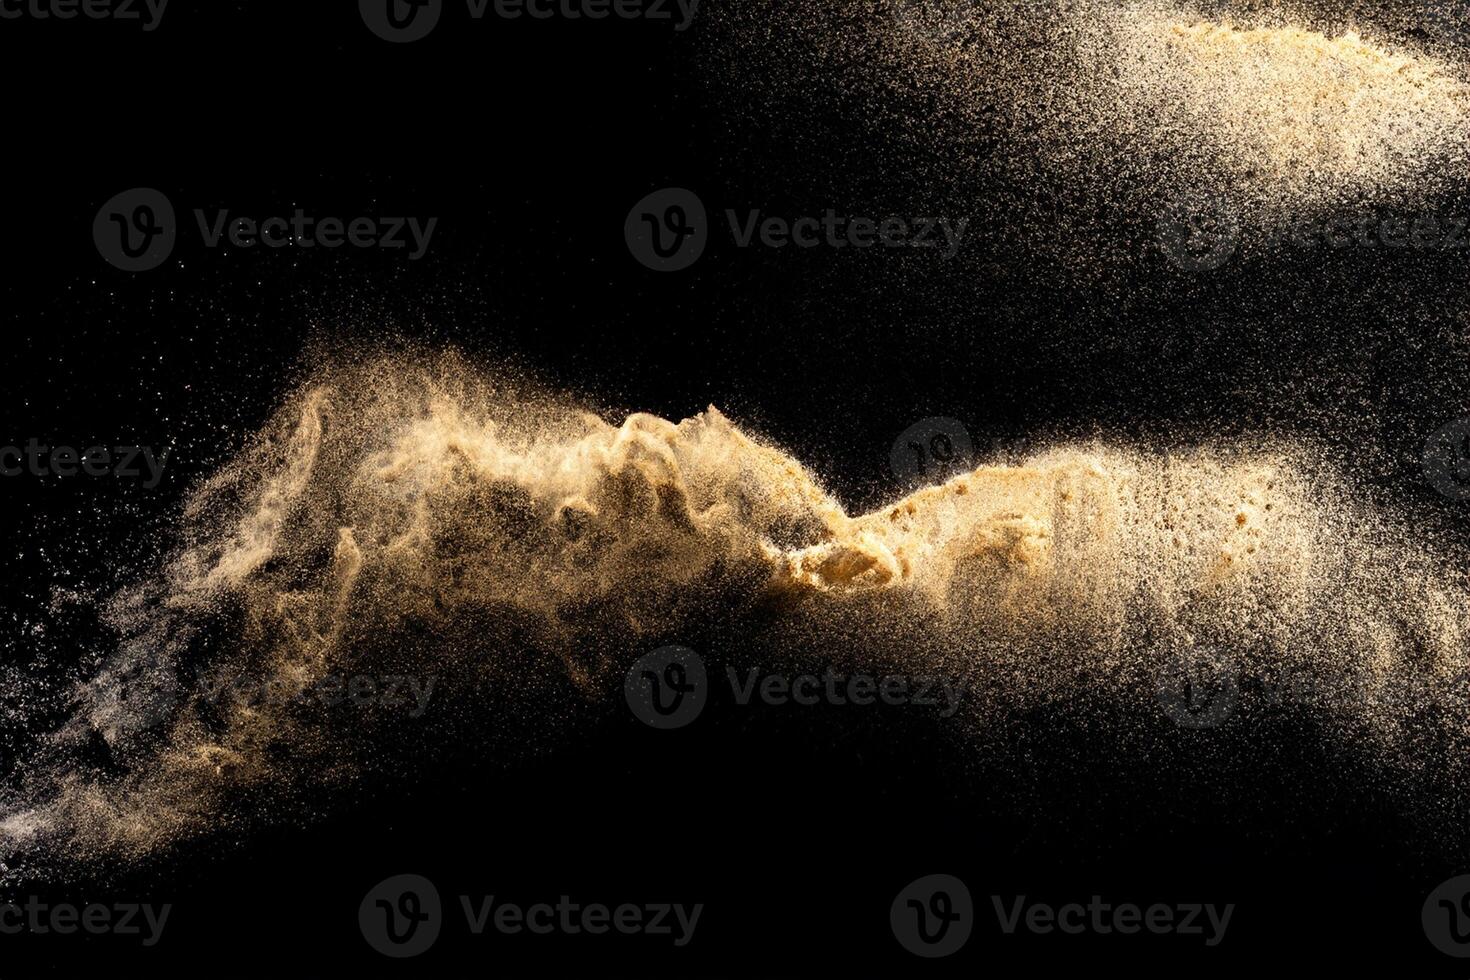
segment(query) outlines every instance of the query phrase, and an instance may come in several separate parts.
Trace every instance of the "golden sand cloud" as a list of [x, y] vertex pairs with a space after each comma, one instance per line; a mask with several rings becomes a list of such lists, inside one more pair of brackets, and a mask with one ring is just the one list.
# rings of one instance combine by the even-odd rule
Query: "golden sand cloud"
[[[1118, 181], [1138, 187], [1207, 185], [1259, 208], [1301, 209], [1365, 195], [1415, 194], [1434, 182], [1464, 175], [1470, 152], [1470, 94], [1463, 65], [1366, 24], [1356, 29], [1332, 28], [1332, 3], [1306, 5], [1322, 12], [1316, 23], [1292, 22], [1278, 6], [1216, 4], [1213, 19], [1186, 2], [1036, 3], [1019, 8], [953, 0], [895, 3], [899, 15], [881, 22], [889, 53], [884, 73], [898, 90], [943, 93], [960, 119], [970, 115], [978, 132], [1004, 132], [1012, 144], [1001, 151], [1080, 182]], [[1221, 18], [1219, 7], [1233, 7], [1236, 19]]]
[[[1391, 753], [1404, 733], [1406, 707], [1388, 696], [1396, 680], [1418, 681], [1420, 720], [1436, 716], [1431, 694], [1465, 672], [1470, 628], [1461, 556], [1445, 546], [1413, 537], [1353, 496], [1301, 451], [1216, 447], [1180, 454], [1117, 446], [1056, 447], [1015, 467], [985, 467], [854, 516], [797, 460], [711, 410], [677, 424], [644, 414], [616, 422], [445, 354], [324, 368], [292, 398], [250, 448], [198, 491], [187, 509], [180, 548], [159, 577], [117, 597], [110, 612], [122, 638], [109, 666], [79, 694], [74, 718], [45, 742], [8, 799], [0, 829], [8, 854], [137, 855], [221, 826], [295, 786], [352, 780], [371, 756], [372, 730], [313, 709], [252, 701], [206, 704], [192, 687], [160, 713], [156, 701], [177, 676], [240, 677], [300, 687], [333, 671], [403, 663], [458, 676], [492, 674], [511, 695], [529, 698], [558, 682], [596, 699], [615, 691], [633, 658], [715, 613], [744, 615], [752, 649], [797, 632], [830, 656], [873, 668], [897, 662], [980, 677], [995, 695], [980, 711], [1018, 709], [1039, 696], [1136, 698], [1171, 655], [1198, 645], [1228, 646], [1246, 670], [1283, 669], [1353, 686], [1358, 695], [1307, 708], [1349, 738]], [[114, 757], [106, 771], [77, 761], [100, 738]], [[1462, 738], [1463, 716], [1435, 722], [1450, 741]], [[224, 638], [206, 656], [200, 637]]]

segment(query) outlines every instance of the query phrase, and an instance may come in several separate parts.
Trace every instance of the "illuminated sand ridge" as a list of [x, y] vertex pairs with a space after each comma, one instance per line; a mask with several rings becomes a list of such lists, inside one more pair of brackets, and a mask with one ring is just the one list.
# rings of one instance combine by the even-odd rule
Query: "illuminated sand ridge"
[[[1417, 678], [1423, 692], [1446, 688], [1466, 669], [1470, 622], [1462, 560], [1442, 545], [1406, 534], [1289, 451], [1201, 450], [1185, 456], [1107, 446], [1059, 448], [1014, 467], [985, 467], [854, 517], [800, 463], [711, 410], [677, 424], [644, 414], [613, 424], [573, 403], [444, 356], [325, 368], [297, 392], [254, 443], [192, 497], [176, 555], [156, 579], [118, 595], [108, 610], [121, 638], [111, 663], [78, 694], [72, 720], [43, 741], [6, 794], [0, 830], [9, 859], [147, 854], [181, 837], [232, 826], [268, 798], [283, 809], [295, 786], [335, 786], [372, 768], [373, 730], [318, 707], [250, 701], [206, 705], [180, 676], [247, 676], [301, 686], [335, 670], [404, 663], [457, 677], [486, 672], [526, 699], [560, 683], [595, 698], [617, 695], [623, 670], [652, 643], [679, 636], [713, 611], [744, 610], [752, 647], [797, 632], [834, 658], [857, 664], [915, 663], [983, 678], [995, 697], [974, 711], [1003, 711], [1047, 694], [1146, 701], [1152, 677], [1176, 652], [1204, 644], [1227, 646], [1248, 670], [1278, 666], [1332, 681], [1350, 680], [1362, 696], [1306, 707], [1344, 737], [1392, 755], [1405, 737], [1405, 706], [1386, 695], [1396, 679]], [[1412, 707], [1457, 745], [1466, 719], [1426, 702]]]

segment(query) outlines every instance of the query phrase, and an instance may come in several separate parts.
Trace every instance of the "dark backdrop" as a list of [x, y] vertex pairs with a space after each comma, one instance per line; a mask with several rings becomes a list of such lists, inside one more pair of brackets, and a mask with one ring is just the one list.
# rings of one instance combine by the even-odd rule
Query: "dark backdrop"
[[[9, 656], [65, 662], [67, 637], [28, 635], [57, 586], [102, 590], [149, 564], [184, 494], [270, 415], [313, 341], [410, 336], [503, 358], [605, 406], [682, 418], [713, 404], [797, 454], [856, 508], [901, 492], [886, 463], [895, 436], [927, 416], [960, 417], [980, 439], [1085, 435], [1196, 437], [1272, 428], [1323, 438], [1395, 500], [1451, 527], [1458, 516], [1423, 485], [1415, 470], [1424, 436], [1452, 416], [1460, 382], [1443, 358], [1451, 264], [1285, 255], [1268, 268], [1243, 262], [1203, 281], [1146, 259], [1106, 288], [1042, 275], [981, 236], [959, 273], [932, 266], [889, 277], [868, 256], [738, 250], [722, 239], [688, 272], [660, 276], [632, 261], [622, 235], [627, 209], [647, 192], [674, 184], [696, 190], [716, 215], [726, 206], [792, 214], [913, 200], [900, 167], [875, 184], [852, 179], [874, 133], [838, 92], [793, 90], [780, 121], [741, 111], [738, 80], [709, 85], [700, 39], [650, 22], [452, 24], [418, 45], [388, 46], [365, 31], [353, 3], [174, 3], [157, 33], [119, 24], [0, 22], [8, 181], [0, 307], [12, 352], [3, 390], [4, 439], [170, 446], [174, 456], [156, 490], [113, 481], [3, 481]], [[79, 904], [103, 896], [176, 904], [163, 944], [148, 950], [123, 938], [4, 937], [0, 975], [93, 962], [173, 975], [264, 968], [295, 976], [320, 972], [766, 976], [951, 974], [1090, 966], [1224, 973], [1262, 964], [1304, 968], [1392, 955], [1419, 972], [1445, 969], [1418, 927], [1422, 896], [1457, 867], [1453, 855], [1430, 853], [1351, 759], [1330, 759], [1307, 738], [1232, 758], [1227, 742], [1208, 781], [1178, 759], [1144, 762], [1064, 716], [1040, 718], [983, 762], [924, 720], [858, 726], [839, 710], [721, 715], [672, 741], [609, 709], [545, 757], [497, 759], [465, 742], [419, 779], [365, 791], [364, 803], [313, 822], [192, 845], [152, 865], [48, 891]], [[370, 950], [357, 930], [357, 902], [375, 881], [405, 871], [434, 878], [443, 894], [704, 901], [706, 920], [689, 950], [643, 939], [447, 938], [421, 959], [393, 964]], [[1187, 938], [1003, 937], [986, 927], [955, 960], [926, 964], [905, 955], [888, 933], [888, 902], [910, 880], [939, 870], [969, 880], [989, 922], [988, 894], [1237, 903], [1230, 940], [1215, 950]], [[318, 215], [410, 214], [440, 218], [431, 253], [415, 264], [379, 251], [202, 250], [187, 223], [192, 208], [285, 214], [298, 205]], [[137, 185], [164, 190], [186, 220], [184, 241], [166, 268], [133, 276], [108, 267], [94, 250], [90, 225], [102, 201]], [[983, 184], [940, 195], [975, 212], [977, 229], [1005, 219]], [[25, 730], [6, 733], [10, 755], [26, 744]], [[708, 647], [736, 643], [711, 626]]]

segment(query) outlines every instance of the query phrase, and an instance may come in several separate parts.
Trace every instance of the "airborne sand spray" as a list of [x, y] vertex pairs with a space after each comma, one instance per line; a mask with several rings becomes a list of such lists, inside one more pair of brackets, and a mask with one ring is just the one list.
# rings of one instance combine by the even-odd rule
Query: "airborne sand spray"
[[[252, 446], [193, 496], [171, 556], [156, 575], [107, 604], [117, 652], [76, 695], [74, 711], [8, 782], [0, 809], [0, 853], [13, 869], [159, 853], [188, 836], [237, 833], [253, 820], [289, 820], [380, 767], [376, 749], [398, 733], [301, 702], [204, 699], [198, 684], [242, 679], [300, 689], [336, 672], [415, 671], [442, 676], [445, 689], [489, 675], [512, 698], [562, 718], [619, 696], [623, 670], [642, 652], [715, 616], [739, 619], [754, 663], [799, 651], [820, 666], [941, 672], [969, 681], [965, 721], [978, 753], [1006, 718], [1039, 705], [1123, 705], [1141, 729], [1110, 733], [1134, 752], [1160, 748], [1159, 674], [1198, 652], [1223, 652], [1246, 681], [1292, 684], [1277, 706], [1346, 751], [1369, 756], [1407, 812], [1440, 825], [1462, 815], [1470, 635], [1465, 552], [1368, 500], [1316, 447], [1289, 441], [1199, 446], [1189, 452], [1139, 441], [1059, 446], [1006, 468], [987, 467], [854, 516], [797, 460], [712, 410], [677, 424], [647, 415], [618, 419], [447, 355], [328, 364], [300, 387]], [[884, 109], [872, 122], [925, 153], [879, 148], [851, 157], [878, 173], [916, 167], [926, 190], [963, 191], [973, 170], [1025, 191], [991, 233], [1035, 238], [1064, 255], [1075, 280], [1112, 261], [1137, 271], [1144, 256], [1074, 218], [1088, 196], [1151, 218], [1150, 198], [1206, 184], [1257, 217], [1290, 216], [1369, 198], [1414, 198], [1464, 177], [1463, 61], [1452, 44], [1414, 46], [1407, 34], [1316, 12], [1319, 6], [1213, 5], [1209, 12], [1158, 4], [836, 4], [736, 4], [710, 13], [759, 28], [720, 36], [743, 97], [779, 99], [815, 80], [838, 90], [859, 76]], [[998, 323], [989, 342], [1026, 345]]]
[[[906, 171], [930, 208], [975, 214], [975, 237], [995, 239], [1001, 257], [1018, 248], [1061, 263], [1068, 283], [1136, 271], [1158, 255], [1154, 223], [1183, 197], [1202, 209], [1226, 208], [1239, 223], [1237, 252], [1249, 258], [1268, 253], [1289, 223], [1376, 208], [1403, 212], [1462, 196], [1470, 170], [1470, 22], [1457, 24], [1447, 6], [1413, 0], [1385, 4], [1067, 0], [877, 0], [832, 4], [800, 1], [711, 9], [710, 73], [736, 110], [777, 125], [807, 90], [843, 93], [839, 102], [875, 129], [852, 181], [860, 187]], [[781, 137], [797, 142], [809, 138], [797, 130]]]
[[1025, 160], [1079, 180], [1107, 180], [1118, 185], [1162, 182], [1170, 186], [1215, 185], [1253, 209], [1298, 210], [1384, 193], [1418, 196], [1436, 182], [1465, 176], [1470, 139], [1470, 91], [1462, 64], [1424, 44], [1404, 43], [1401, 34], [1326, 16], [1333, 3], [1291, 12], [1276, 4], [1216, 4], [1214, 9], [1164, 2], [987, 4], [934, 1], [894, 6], [902, 14], [880, 30], [898, 60], [940, 92], [973, 106], [970, 112], [1025, 145]]
[[244, 676], [300, 688], [330, 673], [406, 665], [460, 679], [489, 672], [516, 697], [533, 702], [567, 678], [590, 699], [616, 698], [624, 672], [649, 642], [706, 616], [737, 609], [751, 626], [750, 657], [795, 637], [823, 661], [879, 670], [891, 664], [967, 677], [986, 695], [965, 707], [977, 733], [995, 718], [1042, 701], [1122, 701], [1155, 718], [1159, 672], [1193, 649], [1227, 650], [1245, 678], [1287, 671], [1334, 695], [1286, 705], [1412, 784], [1415, 770], [1457, 773], [1469, 722], [1453, 696], [1470, 648], [1464, 556], [1355, 501], [1351, 486], [1301, 447], [1215, 447], [1180, 456], [1142, 446], [1057, 447], [1012, 467], [985, 467], [854, 517], [797, 460], [745, 432], [714, 409], [677, 424], [642, 414], [617, 423], [446, 354], [325, 367], [304, 384], [247, 450], [192, 497], [177, 552], [155, 580], [116, 597], [109, 612], [123, 639], [110, 663], [80, 692], [72, 720], [43, 741], [7, 792], [0, 830], [11, 867], [142, 855], [291, 808], [296, 789], [339, 787], [370, 771], [376, 729], [306, 703], [209, 702], [182, 678]]

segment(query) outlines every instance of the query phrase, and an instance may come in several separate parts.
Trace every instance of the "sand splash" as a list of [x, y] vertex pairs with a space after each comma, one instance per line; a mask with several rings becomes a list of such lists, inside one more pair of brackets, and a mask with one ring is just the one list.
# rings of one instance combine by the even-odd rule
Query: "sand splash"
[[[121, 639], [107, 668], [76, 694], [75, 712], [9, 783], [0, 828], [9, 863], [149, 854], [181, 839], [285, 808], [298, 788], [338, 786], [373, 768], [374, 728], [312, 705], [204, 699], [197, 682], [244, 676], [300, 687], [330, 672], [407, 664], [446, 675], [444, 683], [488, 673], [522, 699], [561, 683], [595, 700], [615, 695], [631, 660], [711, 614], [745, 616], [754, 651], [776, 634], [802, 632], [814, 647], [862, 665], [905, 662], [967, 673], [994, 694], [974, 712], [1005, 712], [1057, 695], [1125, 700], [1151, 712], [1159, 666], [1200, 645], [1228, 648], [1245, 672], [1289, 670], [1356, 693], [1296, 707], [1352, 741], [1391, 756], [1425, 734], [1460, 745], [1466, 718], [1436, 702], [1466, 670], [1470, 622], [1462, 560], [1359, 504], [1302, 451], [1217, 448], [1181, 456], [1122, 447], [1062, 447], [1012, 467], [986, 467], [854, 517], [793, 457], [747, 433], [713, 409], [677, 424], [640, 414], [614, 425], [568, 401], [509, 382], [449, 355], [324, 369], [295, 395], [249, 449], [198, 491], [188, 506], [178, 551], [156, 579], [118, 595], [109, 612]], [[1413, 705], [1389, 695], [1405, 677], [1416, 681]]]
[[1186, 3], [1035, 2], [1018, 5], [941, 0], [895, 3], [896, 14], [881, 21], [896, 89], [941, 92], [956, 103], [952, 111], [1015, 142], [999, 149], [1081, 181], [1118, 180], [1128, 184], [1209, 185], [1256, 207], [1303, 208], [1363, 195], [1419, 193], [1432, 183], [1464, 175], [1470, 149], [1470, 94], [1462, 64], [1373, 24], [1345, 28], [1333, 2], [1298, 5], [1294, 13], [1271, 5], [1215, 3], [1208, 14]]
[[1299, 203], [1312, 203], [1350, 192], [1401, 192], [1446, 166], [1463, 167], [1470, 123], [1470, 91], [1450, 66], [1432, 57], [1387, 49], [1350, 31], [1334, 38], [1292, 25], [1243, 29], [1158, 9], [1128, 9], [1106, 24], [1111, 52], [1090, 51], [1112, 70], [1114, 105], [1094, 104], [1112, 122], [1137, 121], [1130, 130], [1168, 153], [1191, 157], [1207, 151], [1232, 182]]

